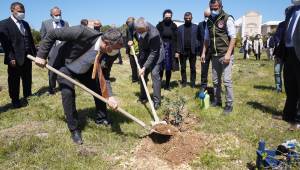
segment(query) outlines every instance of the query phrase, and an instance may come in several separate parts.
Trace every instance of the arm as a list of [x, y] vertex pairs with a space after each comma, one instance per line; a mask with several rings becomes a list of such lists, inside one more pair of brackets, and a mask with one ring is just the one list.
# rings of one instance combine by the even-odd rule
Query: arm
[[234, 23], [234, 19], [231, 17], [229, 17], [227, 21], [227, 29], [228, 35], [230, 38], [229, 46], [227, 50], [227, 54], [226, 52], [224, 59], [224, 63], [227, 64], [230, 62], [230, 59], [235, 46], [236, 38], [236, 29]]
[[209, 32], [207, 27], [205, 28], [204, 37], [204, 42], [202, 51], [201, 58], [200, 58], [202, 63], [205, 63], [205, 57], [209, 44]]
[[41, 43], [41, 45], [37, 55], [38, 57], [43, 59], [47, 59], [49, 52], [56, 40], [63, 41], [77, 41], [83, 31], [84, 30], [79, 27], [79, 26], [77, 27], [72, 27], [56, 29], [49, 31], [49, 32], [45, 38]]
[[158, 56], [160, 52], [160, 47], [161, 43], [160, 42], [160, 38], [158, 34], [157, 36], [153, 37], [150, 41], [150, 46], [149, 44], [150, 49], [150, 53], [145, 64], [144, 65], [145, 69], [149, 68], [153, 63], [154, 61]]
[[7, 24], [2, 22], [0, 24], [0, 38], [1, 44], [5, 52], [5, 56], [7, 60], [8, 64], [11, 64], [13, 60], [15, 62], [16, 58], [15, 60], [15, 55], [14, 51], [12, 47], [12, 43], [10, 38], [9, 33], [7, 26]]

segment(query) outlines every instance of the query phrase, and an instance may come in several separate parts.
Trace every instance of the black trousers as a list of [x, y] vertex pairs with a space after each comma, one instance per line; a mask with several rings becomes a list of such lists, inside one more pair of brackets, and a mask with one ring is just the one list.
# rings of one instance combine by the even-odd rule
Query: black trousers
[[8, 65], [8, 71], [7, 69], [8, 75], [8, 82], [9, 94], [12, 101], [12, 103], [18, 102], [19, 101], [20, 85], [20, 79], [22, 79], [23, 93], [24, 98], [26, 98], [32, 95], [32, 87], [31, 89], [32, 81], [32, 63], [29, 59], [25, 58], [24, 64], [21, 66], [16, 65], [16, 67], [12, 67], [11, 65]]
[[[62, 102], [64, 110], [65, 115], [67, 120], [68, 127], [70, 131], [79, 130], [79, 126], [78, 121], [79, 123], [78, 114], [76, 108], [76, 104], [75, 100], [76, 100], [74, 85], [67, 80], [59, 76], [58, 75], [58, 79], [57, 79], [61, 89]], [[92, 71], [93, 66], [87, 73], [83, 74], [77, 74], [73, 73], [65, 67], [63, 67], [58, 70], [65, 74], [71, 77], [72, 78], [76, 79], [87, 87], [100, 95], [101, 95], [101, 91], [100, 89], [99, 82], [96, 80], [91, 79]], [[94, 99], [96, 107], [96, 119], [106, 118], [107, 116], [107, 111], [106, 104], [100, 100], [94, 97]]]
[[300, 123], [300, 114], [297, 118], [297, 112], [300, 113], [300, 104], [299, 106], [300, 98], [300, 75], [299, 77], [300, 69], [300, 62], [295, 53], [295, 52], [294, 48], [288, 48], [287, 51], [286, 60], [284, 66], [284, 77], [286, 96], [287, 96], [285, 105], [283, 113], [283, 119], [289, 121], [293, 122], [296, 121]]
[[133, 55], [128, 54], [131, 68], [132, 74], [131, 79], [132, 77], [132, 81], [138, 81], [139, 79], [138, 75], [137, 64], [136, 63]]
[[196, 77], [196, 54], [192, 54], [191, 50], [188, 50], [184, 52], [186, 53], [180, 55], [180, 61], [181, 71], [182, 83], [187, 83], [186, 66], [186, 61], [189, 60], [190, 68], [190, 77], [191, 85], [195, 85]]
[[[151, 76], [153, 84], [153, 102], [156, 103], [160, 103], [161, 101], [161, 83], [160, 72], [161, 66], [160, 64], [156, 64], [152, 69], [146, 69], [144, 76], [146, 82], [147, 84], [148, 76], [151, 72]], [[140, 89], [141, 93], [140, 95], [140, 99], [147, 99], [146, 93], [143, 85], [141, 81], [140, 82]]]
[[256, 60], [260, 60], [261, 58], [261, 54], [259, 53], [257, 54], [255, 54]]
[[53, 92], [56, 86], [57, 76], [56, 74], [51, 71], [48, 71], [49, 85], [49, 89], [48, 90], [49, 92]]
[[205, 62], [206, 63], [201, 63], [201, 87], [202, 89], [206, 89], [208, 84], [208, 75], [209, 67], [211, 59], [211, 55], [207, 54], [206, 53]]

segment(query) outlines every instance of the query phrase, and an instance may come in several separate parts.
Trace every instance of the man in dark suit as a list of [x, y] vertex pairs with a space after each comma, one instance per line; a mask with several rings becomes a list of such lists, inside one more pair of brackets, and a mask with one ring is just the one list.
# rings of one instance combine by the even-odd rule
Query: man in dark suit
[[283, 40], [286, 48], [284, 52], [285, 59], [284, 68], [284, 76], [286, 92], [287, 97], [285, 107], [283, 113], [283, 119], [284, 119], [292, 123], [292, 129], [300, 129], [300, 75], [299, 77], [300, 69], [300, 23], [300, 1], [292, 0], [293, 5], [287, 13], [286, 22], [287, 24], [285, 33], [287, 33], [282, 40]]
[[[205, 91], [207, 89], [208, 79], [208, 72], [211, 59], [211, 55], [207, 55], [209, 54], [207, 50], [205, 57], [205, 62], [201, 63], [201, 91]], [[203, 45], [204, 43], [205, 29], [207, 25], [208, 17], [211, 15], [210, 8], [207, 8], [204, 12], [204, 21], [200, 22], [198, 25], [198, 39], [200, 43], [200, 56], [202, 53]]]
[[[153, 83], [153, 100], [155, 109], [158, 109], [160, 107], [161, 99], [161, 78], [160, 76], [161, 64], [164, 58], [164, 50], [163, 43], [158, 30], [152, 25], [143, 18], [140, 18], [135, 21], [134, 27], [135, 29], [134, 37], [138, 40], [139, 52], [139, 65], [141, 66], [141, 70], [139, 70], [139, 75], [144, 76], [146, 81], [150, 71]], [[142, 83], [140, 83], [140, 88], [141, 92], [140, 97], [140, 101], [143, 103], [147, 102], [146, 94]], [[129, 41], [127, 45], [131, 46], [133, 45], [133, 41]]]
[[181, 72], [182, 82], [181, 82], [183, 87], [185, 87], [187, 83], [186, 68], [186, 61], [188, 58], [190, 65], [190, 74], [191, 87], [193, 88], [195, 87], [196, 75], [196, 55], [199, 49], [199, 42], [197, 38], [198, 32], [198, 27], [197, 25], [192, 23], [192, 13], [187, 11], [184, 15], [185, 24], [180, 26], [178, 29], [178, 33], [177, 48], [176, 58], [180, 58]]
[[30, 60], [26, 58], [27, 54], [35, 55], [36, 51], [30, 27], [28, 23], [24, 21], [25, 15], [25, 10], [24, 5], [18, 2], [16, 2], [11, 4], [11, 11], [12, 15], [8, 18], [0, 22], [0, 31], [2, 35], [1, 42], [3, 46], [5, 53], [5, 58], [4, 62], [8, 67], [8, 78], [9, 94], [14, 108], [18, 108], [22, 106], [21, 105], [19, 97], [20, 85], [20, 78], [22, 78], [23, 91], [23, 95], [25, 99], [31, 95], [32, 95], [31, 87], [32, 81], [32, 64]]
[[[59, 7], [53, 7], [50, 11], [50, 15], [52, 18], [42, 22], [42, 24], [40, 32], [41, 34], [41, 38], [44, 39], [49, 31], [55, 29], [66, 27], [69, 27], [69, 25], [67, 21], [62, 20], [62, 16], [61, 11]], [[49, 65], [55, 68], [58, 68], [61, 63], [60, 61], [54, 59], [57, 55], [57, 53], [62, 42], [60, 41], [56, 41], [51, 50], [48, 57], [49, 61]], [[50, 71], [48, 72], [49, 82], [49, 87], [48, 92], [51, 96], [52, 95], [55, 93], [54, 90], [56, 86], [57, 75], [54, 73]], [[56, 63], [53, 62], [56, 61]]]
[[[118, 105], [112, 93], [112, 89], [110, 83], [110, 71], [114, 61], [118, 54], [123, 42], [122, 35], [117, 29], [110, 29], [102, 35], [98, 32], [85, 26], [80, 25], [72, 27], [51, 30], [47, 35], [42, 42], [35, 61], [37, 65], [43, 67], [45, 66], [47, 57], [53, 45], [57, 40], [65, 42], [58, 52], [57, 60], [63, 60], [64, 64], [59, 69], [59, 71], [77, 80], [92, 90], [108, 99], [109, 105], [111, 108], [116, 109]], [[83, 144], [81, 134], [78, 122], [78, 114], [76, 109], [75, 96], [75, 90], [74, 85], [62, 77], [58, 76], [58, 82], [61, 88], [62, 102], [69, 129], [72, 133], [71, 137], [76, 144]], [[110, 119], [108, 121], [106, 104], [98, 99], [94, 97], [96, 108], [96, 124], [110, 125]], [[99, 60], [95, 62], [96, 64], [98, 79], [94, 80], [92, 77], [94, 60], [96, 55], [99, 55]]]

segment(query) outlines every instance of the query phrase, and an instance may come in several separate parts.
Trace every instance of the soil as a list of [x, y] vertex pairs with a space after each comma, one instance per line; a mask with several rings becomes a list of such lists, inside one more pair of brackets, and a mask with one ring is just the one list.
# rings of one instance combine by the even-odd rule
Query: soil
[[154, 129], [154, 133], [155, 132], [162, 135], [172, 136], [176, 134], [179, 130], [173, 126], [172, 125], [160, 124], [156, 124], [158, 125], [154, 125], [152, 128], [153, 131]]
[[207, 147], [212, 136], [197, 132], [192, 129], [200, 125], [200, 121], [196, 117], [192, 116], [185, 110], [182, 114], [183, 122], [179, 126], [175, 126], [168, 124], [168, 126], [158, 125], [153, 127], [154, 129], [165, 134], [173, 134], [171, 135], [161, 135], [158, 133], [153, 133], [146, 137], [142, 139], [141, 143], [132, 151], [133, 157], [125, 163], [123, 164], [123, 168], [146, 169], [192, 169], [189, 165], [191, 161], [196, 159], [198, 154], [206, 147]]

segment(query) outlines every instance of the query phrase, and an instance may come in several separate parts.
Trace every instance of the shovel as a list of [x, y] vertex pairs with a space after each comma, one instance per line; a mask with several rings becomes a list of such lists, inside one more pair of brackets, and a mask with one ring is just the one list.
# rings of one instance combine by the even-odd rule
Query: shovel
[[[106, 103], [107, 104], [108, 104], [108, 100], [105, 98], [96, 93], [85, 86], [77, 81], [71, 78], [63, 73], [52, 67], [47, 64], [46, 67], [49, 70], [64, 78], [72, 83], [76, 85], [93, 96]], [[151, 130], [145, 123], [132, 115], [121, 108], [119, 106], [116, 110], [128, 118], [135, 122], [139, 125], [148, 130]], [[32, 55], [27, 55], [27, 59], [28, 58], [33, 61], [35, 60], [35, 57], [31, 56]]]
[[[149, 102], [151, 108], [151, 112], [154, 119], [154, 122], [151, 122], [152, 126], [152, 128], [151, 132], [157, 133], [163, 135], [167, 135], [171, 136], [175, 134], [178, 130], [172, 126], [168, 125], [165, 121], [160, 121], [158, 116], [154, 107], [154, 105], [149, 92], [145, 81], [144, 76], [140, 76], [141, 80], [147, 96], [147, 98]], [[138, 68], [139, 71], [141, 68], [138, 62], [138, 60], [133, 46], [130, 47], [135, 60], [136, 64]]]

